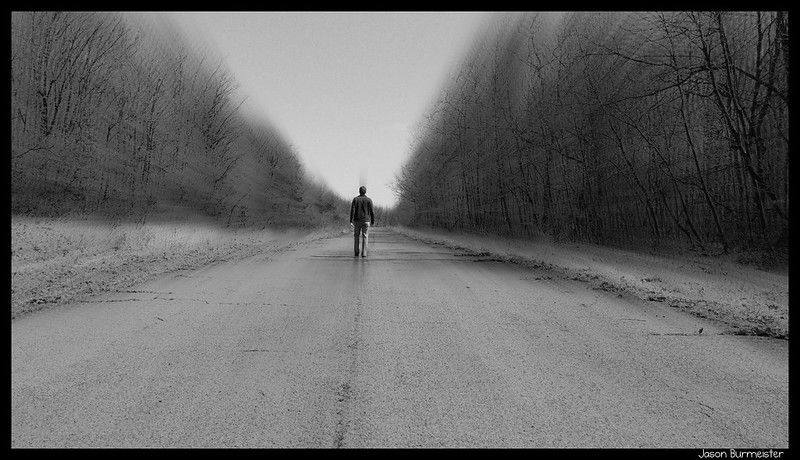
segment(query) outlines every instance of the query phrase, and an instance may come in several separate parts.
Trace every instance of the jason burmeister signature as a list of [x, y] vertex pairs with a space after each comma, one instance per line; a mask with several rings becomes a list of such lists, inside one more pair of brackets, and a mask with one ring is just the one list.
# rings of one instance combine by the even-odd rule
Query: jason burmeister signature
[[704, 459], [713, 458], [730, 458], [734, 459], [755, 458], [782, 458], [783, 453], [785, 452], [771, 449], [760, 449], [752, 450], [736, 449], [714, 450], [706, 450], [704, 448], [698, 458]]

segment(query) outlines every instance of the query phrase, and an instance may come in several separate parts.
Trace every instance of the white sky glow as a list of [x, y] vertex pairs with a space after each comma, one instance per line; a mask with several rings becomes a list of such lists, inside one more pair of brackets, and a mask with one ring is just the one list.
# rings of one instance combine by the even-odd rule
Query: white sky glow
[[347, 200], [358, 193], [358, 185], [366, 185], [376, 205], [391, 206], [397, 201], [389, 185], [409, 152], [412, 127], [417, 124], [444, 84], [448, 73], [461, 60], [465, 50], [472, 42], [489, 13], [451, 12], [182, 12], [169, 15], [187, 35], [205, 41], [219, 52], [234, 75], [248, 104], [265, 115], [295, 148], [307, 170]]

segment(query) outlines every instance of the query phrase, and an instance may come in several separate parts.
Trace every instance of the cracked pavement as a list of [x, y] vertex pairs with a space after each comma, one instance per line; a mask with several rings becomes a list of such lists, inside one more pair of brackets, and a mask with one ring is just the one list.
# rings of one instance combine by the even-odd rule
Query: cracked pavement
[[352, 258], [351, 235], [317, 241], [286, 251], [174, 274], [128, 291], [103, 295], [86, 302], [31, 314], [12, 321], [11, 443], [15, 447], [158, 447], [690, 447], [788, 447], [788, 340], [727, 335], [713, 323], [661, 305], [591, 288], [589, 284], [420, 242], [378, 227], [371, 230], [369, 258]]

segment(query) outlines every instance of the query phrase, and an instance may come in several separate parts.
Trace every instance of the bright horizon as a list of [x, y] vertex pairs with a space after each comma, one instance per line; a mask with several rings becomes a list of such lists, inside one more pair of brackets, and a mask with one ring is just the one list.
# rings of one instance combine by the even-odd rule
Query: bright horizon
[[365, 185], [375, 204], [390, 207], [397, 203], [390, 184], [410, 152], [412, 132], [442, 88], [450, 71], [463, 57], [490, 13], [450, 12], [396, 12], [392, 13], [356, 12], [302, 13], [280, 12], [175, 12], [168, 15], [190, 39], [209, 46], [220, 54], [235, 78], [250, 110], [265, 115], [295, 149], [308, 172], [346, 199], [357, 195], [359, 185]]

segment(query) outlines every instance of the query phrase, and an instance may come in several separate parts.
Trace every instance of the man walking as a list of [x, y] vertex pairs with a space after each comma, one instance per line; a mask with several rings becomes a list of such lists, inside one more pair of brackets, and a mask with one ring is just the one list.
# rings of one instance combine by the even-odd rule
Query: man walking
[[[359, 191], [359, 196], [355, 197], [352, 201], [350, 212], [350, 224], [354, 231], [354, 247], [355, 257], [358, 257], [360, 251], [361, 257], [367, 257], [368, 228], [374, 224], [374, 217], [372, 201], [366, 194], [366, 186], [360, 186]], [[361, 237], [361, 251], [359, 242]]]

